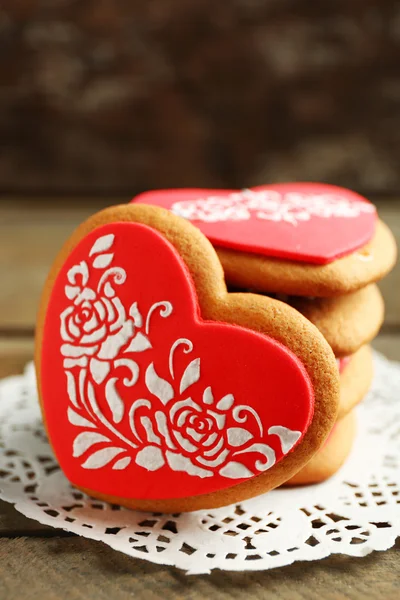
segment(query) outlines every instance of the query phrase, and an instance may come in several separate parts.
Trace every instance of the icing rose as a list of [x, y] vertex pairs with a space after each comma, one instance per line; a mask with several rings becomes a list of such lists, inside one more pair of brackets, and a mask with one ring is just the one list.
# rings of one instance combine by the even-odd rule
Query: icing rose
[[60, 351], [64, 357], [78, 358], [84, 356], [96, 357], [101, 360], [111, 360], [117, 357], [121, 349], [134, 335], [134, 324], [132, 320], [127, 318], [125, 309], [118, 297], [108, 298], [95, 293], [92, 289], [85, 287], [76, 298], [74, 303], [65, 309], [61, 315], [61, 336], [64, 343]]
[[[125, 271], [116, 267], [105, 270], [95, 290], [88, 286], [89, 278], [89, 270], [86, 261], [72, 267], [68, 273], [68, 284], [65, 288], [65, 293], [71, 304], [60, 314], [61, 326], [60, 330], [62, 340], [61, 353], [69, 364], [85, 366], [90, 358], [90, 371], [97, 383], [101, 383], [109, 371], [109, 362], [115, 359], [120, 353], [123, 347], [131, 341], [135, 334], [136, 326], [141, 326], [141, 318], [135, 302], [130, 308], [128, 317], [124, 306], [116, 294], [114, 286], [123, 284], [126, 277]], [[144, 343], [142, 339], [138, 339], [139, 345]]]
[[[275, 462], [275, 454], [272, 448], [264, 444], [254, 444], [252, 441], [255, 435], [240, 423], [251, 422], [262, 430], [258, 415], [248, 406], [234, 406], [234, 396], [230, 394], [215, 402], [210, 386], [203, 392], [202, 402], [194, 402], [191, 397], [173, 402], [168, 410], [159, 410], [152, 414], [142, 409], [150, 406], [147, 400], [139, 400], [132, 407], [130, 414], [131, 427], [136, 437], [142, 440], [145, 436], [148, 443], [136, 454], [136, 463], [150, 471], [155, 471], [167, 463], [173, 471], [181, 471], [203, 478], [213, 476], [216, 470], [224, 477], [235, 479], [248, 477], [254, 474], [240, 462], [242, 453], [255, 451], [264, 454], [264, 460], [258, 461], [257, 469], [261, 471], [271, 467]], [[136, 414], [140, 408], [141, 415]]]
[[[246, 444], [254, 437], [252, 433], [243, 427], [226, 427], [232, 418], [232, 409], [234, 402], [234, 395], [228, 394], [215, 404], [209, 387], [203, 395], [203, 402], [199, 404], [188, 398], [174, 404], [169, 413], [170, 428], [178, 450], [182, 449], [188, 456], [186, 469], [194, 469], [199, 476], [198, 468], [202, 470], [200, 476], [205, 477], [211, 476], [215, 468], [221, 469], [221, 474], [228, 477], [243, 477], [246, 469], [243, 465], [236, 469], [237, 473], [233, 472], [232, 467], [224, 470], [223, 466], [228, 460], [233, 450]], [[182, 460], [179, 452], [167, 451], [167, 459], [170, 466], [179, 465]]]

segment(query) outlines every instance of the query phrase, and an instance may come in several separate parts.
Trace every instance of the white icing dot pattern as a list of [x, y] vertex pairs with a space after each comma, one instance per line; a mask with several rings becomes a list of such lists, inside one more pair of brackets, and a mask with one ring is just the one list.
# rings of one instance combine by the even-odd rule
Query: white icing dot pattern
[[259, 220], [277, 222], [283, 222], [296, 226], [315, 217], [327, 219], [336, 218], [355, 218], [364, 213], [375, 213], [375, 208], [372, 204], [359, 200], [350, 200], [339, 193], [305, 193], [292, 191], [283, 193], [275, 190], [257, 190], [245, 189], [239, 192], [232, 193], [227, 196], [213, 196], [205, 197], [194, 200], [184, 200], [173, 203], [171, 207], [172, 212], [189, 220], [207, 223], [248, 221], [252, 218]]

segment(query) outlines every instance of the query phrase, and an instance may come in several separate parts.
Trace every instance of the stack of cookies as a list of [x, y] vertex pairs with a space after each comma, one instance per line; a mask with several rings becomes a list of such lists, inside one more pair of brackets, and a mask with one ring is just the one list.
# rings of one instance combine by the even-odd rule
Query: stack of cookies
[[49, 440], [64, 472], [73, 485], [94, 497], [130, 508], [171, 513], [228, 505], [269, 491], [295, 476], [321, 448], [335, 424], [339, 402], [339, 374], [333, 352], [319, 330], [291, 306], [266, 296], [248, 293], [235, 294], [227, 292], [222, 266], [210, 241], [188, 221], [160, 207], [133, 203], [104, 210], [84, 222], [66, 243], [56, 259], [45, 284], [38, 319], [35, 357], [39, 396]]
[[370, 389], [373, 375], [373, 364], [370, 343], [380, 330], [384, 316], [384, 302], [376, 283], [393, 268], [396, 258], [396, 244], [388, 227], [378, 218], [375, 207], [364, 198], [349, 190], [324, 184], [298, 183], [266, 186], [241, 191], [201, 190], [169, 190], [144, 193], [133, 201], [159, 205], [189, 220], [205, 234], [213, 244], [223, 267], [228, 288], [232, 292], [246, 292], [267, 295], [292, 306], [316, 326], [328, 342], [336, 358], [340, 376], [340, 400], [337, 422], [325, 444], [309, 463], [287, 482], [292, 485], [321, 482], [336, 472], [350, 453], [356, 430], [354, 409]]
[[76, 230], [55, 259], [43, 292], [38, 318], [35, 359], [40, 403], [49, 439], [62, 470], [74, 486], [94, 497], [130, 508], [175, 513], [236, 503], [280, 486], [323, 481], [338, 469], [348, 455], [355, 434], [354, 409], [369, 389], [372, 376], [371, 342], [383, 319], [383, 302], [375, 283], [395, 264], [396, 247], [389, 230], [378, 219], [374, 205], [351, 191], [324, 185], [298, 184], [272, 186], [239, 192], [177, 190], [146, 193], [128, 204], [112, 207], [91, 217]]

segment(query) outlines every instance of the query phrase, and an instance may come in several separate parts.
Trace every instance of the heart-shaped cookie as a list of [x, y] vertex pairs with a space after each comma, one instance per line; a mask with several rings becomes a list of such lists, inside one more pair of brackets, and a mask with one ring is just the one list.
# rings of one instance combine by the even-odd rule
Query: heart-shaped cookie
[[248, 294], [227, 294], [217, 256], [206, 238], [189, 223], [160, 208], [128, 205], [102, 211], [77, 230], [56, 261], [45, 289], [39, 318], [36, 361], [41, 402], [49, 436], [60, 465], [72, 483], [94, 496], [136, 508], [174, 511], [221, 505], [271, 489], [299, 470], [320, 446], [335, 421], [338, 399], [338, 372], [332, 352], [317, 330], [293, 309], [277, 301]]
[[309, 263], [326, 264], [357, 250], [371, 240], [374, 235], [377, 217], [375, 207], [364, 198], [350, 190], [325, 184], [309, 183], [286, 183], [257, 187], [240, 191], [228, 190], [192, 189], [157, 190], [140, 194], [133, 201], [164, 207], [194, 223], [210, 240], [215, 246], [251, 253]]

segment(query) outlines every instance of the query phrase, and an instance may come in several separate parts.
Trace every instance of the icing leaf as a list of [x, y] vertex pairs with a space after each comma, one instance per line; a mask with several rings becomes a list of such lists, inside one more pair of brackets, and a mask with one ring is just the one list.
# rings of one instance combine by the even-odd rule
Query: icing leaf
[[120, 330], [114, 334], [109, 335], [102, 344], [98, 356], [99, 358], [105, 360], [111, 360], [115, 359], [118, 355], [122, 347], [129, 341], [133, 334], [133, 325], [132, 321], [126, 321]]
[[71, 300], [72, 300], [78, 296], [80, 291], [80, 287], [76, 286], [72, 286], [66, 285], [65, 288], [65, 293], [68, 299]]
[[103, 383], [105, 379], [108, 375], [110, 371], [110, 363], [105, 361], [100, 361], [96, 358], [92, 358], [90, 362], [90, 372], [95, 382], [99, 384]]
[[190, 362], [190, 363], [186, 368], [181, 380], [180, 385], [180, 393], [183, 393], [186, 389], [199, 380], [200, 376], [200, 360], [201, 359], [197, 358]]
[[113, 419], [115, 423], [120, 423], [124, 415], [124, 411], [125, 409], [124, 404], [116, 388], [116, 383], [119, 379], [114, 377], [109, 380], [106, 385], [105, 394], [107, 402], [112, 414]]
[[82, 465], [83, 468], [88, 469], [98, 469], [106, 465], [113, 460], [116, 456], [122, 452], [124, 452], [124, 448], [112, 447], [107, 447], [109, 448], [104, 448], [93, 453]]
[[218, 402], [217, 407], [218, 408], [216, 409], [225, 411], [231, 408], [234, 402], [234, 396], [231, 394], [229, 394], [225, 396]]
[[115, 296], [115, 291], [111, 284], [107, 281], [104, 287], [104, 291], [107, 298], [111, 298]]
[[78, 405], [76, 393], [76, 387], [74, 375], [69, 371], [66, 371], [67, 379], [67, 390], [69, 398], [74, 405], [74, 406], [78, 407]]
[[214, 399], [211, 387], [207, 387], [204, 391], [203, 396], [203, 402], [206, 404], [213, 404], [214, 400]]
[[132, 318], [134, 322], [134, 325], [139, 328], [142, 327], [143, 323], [143, 319], [137, 305], [137, 302], [134, 302], [131, 306], [129, 312], [129, 314]]
[[117, 470], [122, 470], [126, 468], [131, 462], [131, 458], [128, 456], [118, 460], [113, 466], [112, 469]]
[[113, 259], [114, 255], [112, 254], [103, 254], [96, 257], [93, 263], [94, 268], [101, 269], [108, 267], [111, 263]]
[[146, 384], [149, 391], [158, 398], [165, 405], [172, 399], [174, 395], [174, 391], [172, 387], [169, 382], [160, 377], [156, 372], [154, 366], [153, 361], [146, 370], [145, 379]]
[[254, 437], [248, 430], [238, 427], [232, 427], [227, 430], [228, 443], [232, 446], [236, 447], [241, 446]]
[[147, 336], [140, 332], [133, 338], [133, 339], [126, 350], [124, 351], [125, 353], [130, 352], [141, 352], [151, 348], [152, 346]]
[[76, 265], [69, 269], [67, 277], [68, 277], [68, 281], [72, 284], [76, 284], [76, 277], [78, 274], [81, 278], [81, 285], [83, 286], [87, 284], [89, 277], [89, 271], [86, 261], [81, 261], [80, 265]]
[[136, 463], [144, 468], [149, 471], [153, 471], [157, 470], [162, 467], [165, 463], [163, 455], [160, 448], [153, 446], [147, 446], [138, 452], [136, 456]]
[[109, 438], [106, 437], [100, 433], [91, 431], [87, 432], [86, 431], [79, 434], [75, 439], [73, 443], [73, 456], [78, 457], [82, 456], [92, 445], [103, 442], [110, 442]]
[[92, 422], [81, 416], [73, 410], [73, 409], [69, 407], [68, 410], [68, 419], [71, 424], [78, 426], [85, 427], [94, 428], [96, 427]]
[[281, 426], [274, 426], [269, 428], [268, 433], [272, 435], [277, 435], [280, 441], [282, 450], [284, 454], [287, 454], [294, 446], [297, 442], [301, 436], [301, 432], [297, 431], [289, 430], [291, 429]]
[[184, 472], [190, 475], [194, 475], [198, 476], [202, 478], [213, 476], [213, 472], [207, 469], [202, 468], [197, 466], [192, 463], [190, 459], [180, 454], [175, 453], [167, 450], [166, 455], [169, 465], [173, 471]]
[[115, 237], [114, 234], [108, 234], [97, 239], [90, 251], [90, 256], [109, 250], [112, 246], [114, 242]]
[[222, 476], [232, 479], [236, 479], [247, 478], [253, 476], [253, 473], [246, 467], [242, 464], [234, 461], [231, 461], [224, 466], [219, 472]]

